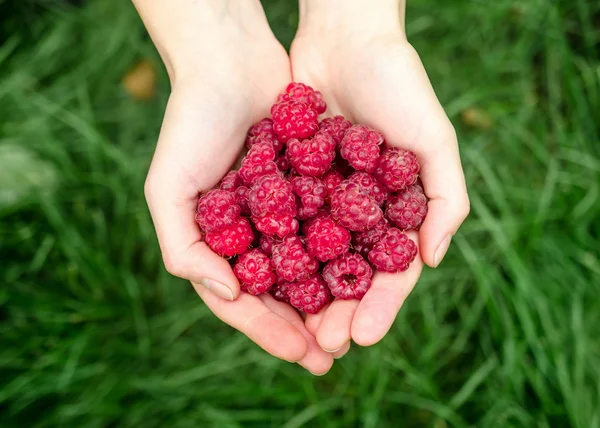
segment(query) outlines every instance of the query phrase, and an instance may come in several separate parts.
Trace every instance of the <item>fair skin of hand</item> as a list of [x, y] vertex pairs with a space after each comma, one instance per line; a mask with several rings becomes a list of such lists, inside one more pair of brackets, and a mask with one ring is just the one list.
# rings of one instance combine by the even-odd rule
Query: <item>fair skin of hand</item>
[[[326, 31], [327, 8], [301, 1], [301, 22], [290, 60], [271, 32], [259, 2], [255, 0], [180, 0], [173, 2], [133, 0], [169, 72], [172, 88], [156, 150], [145, 185], [145, 192], [167, 270], [174, 275], [190, 280], [198, 294], [217, 317], [246, 335], [269, 353], [284, 360], [296, 362], [314, 374], [325, 374], [336, 358], [348, 352], [351, 338], [360, 345], [372, 345], [385, 335], [402, 303], [418, 279], [424, 262], [432, 266], [439, 264], [447, 246], [444, 239], [454, 233], [468, 212], [468, 203], [453, 129], [438, 102], [415, 52], [406, 42], [400, 25], [374, 25], [381, 16], [363, 12], [374, 8], [358, 1], [347, 8], [345, 17], [357, 23], [357, 34], [352, 35], [340, 25], [340, 32]], [[265, 295], [256, 297], [241, 292], [228, 262], [215, 254], [201, 241], [201, 235], [193, 217], [199, 192], [212, 188], [236, 161], [242, 149], [245, 133], [249, 126], [268, 115], [270, 106], [282, 89], [292, 80], [304, 82], [322, 90], [329, 105], [328, 114], [343, 114], [351, 120], [374, 126], [386, 135], [388, 143], [412, 149], [419, 155], [422, 165], [422, 177], [427, 195], [431, 198], [428, 217], [418, 236], [411, 236], [420, 244], [420, 254], [407, 272], [398, 275], [376, 274], [372, 288], [362, 301], [336, 301], [318, 315], [302, 318], [294, 309]], [[344, 2], [328, 0], [340, 13]], [[397, 9], [399, 5], [381, 3], [381, 10], [390, 7]]]

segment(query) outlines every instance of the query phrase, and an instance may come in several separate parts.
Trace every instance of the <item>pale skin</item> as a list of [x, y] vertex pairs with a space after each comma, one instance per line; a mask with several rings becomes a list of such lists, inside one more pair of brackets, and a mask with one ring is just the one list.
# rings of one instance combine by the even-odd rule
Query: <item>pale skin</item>
[[[469, 212], [469, 203], [454, 130], [432, 88], [418, 55], [406, 39], [404, 31], [404, 3], [396, 0], [381, 0], [375, 3], [365, 0], [301, 0], [299, 28], [289, 56], [271, 32], [259, 0], [178, 0], [171, 2], [133, 0], [162, 57], [171, 79], [172, 90], [152, 164], [146, 181], [145, 192], [167, 270], [174, 275], [190, 280], [201, 298], [217, 317], [243, 333], [272, 355], [299, 364], [315, 375], [327, 373], [336, 358], [347, 353], [351, 341], [363, 346], [374, 345], [386, 335], [404, 301], [418, 280], [424, 263], [436, 268], [445, 255], [452, 237]], [[374, 126], [385, 134], [387, 143], [416, 151], [422, 165], [421, 176], [429, 201], [429, 214], [419, 232], [410, 234], [419, 247], [419, 254], [407, 272], [396, 274], [376, 273], [371, 288], [362, 300], [335, 301], [317, 315], [309, 315], [304, 319], [293, 309], [267, 295], [259, 297], [240, 292], [239, 284], [227, 262], [215, 254], [203, 243], [193, 215], [199, 192], [212, 188], [235, 162], [242, 149], [246, 130], [254, 123], [268, 115], [270, 106], [289, 81], [301, 81], [323, 92], [328, 105], [327, 115], [342, 114], [352, 121]]]

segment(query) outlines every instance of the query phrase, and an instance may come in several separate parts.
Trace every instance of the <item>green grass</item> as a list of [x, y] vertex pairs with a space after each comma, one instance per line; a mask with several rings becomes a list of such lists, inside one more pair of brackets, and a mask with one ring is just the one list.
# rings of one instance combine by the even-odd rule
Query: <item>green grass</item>
[[[11, 32], [0, 47], [0, 335], [0, 426], [5, 427], [205, 427], [506, 427], [600, 427], [600, 5], [585, 0], [471, 1], [409, 0], [408, 35], [421, 54], [435, 89], [458, 131], [473, 210], [440, 269], [426, 270], [390, 333], [379, 345], [362, 349], [356, 346], [323, 378], [314, 378], [299, 367], [272, 359], [241, 335], [213, 317], [187, 283], [166, 274], [141, 190], [169, 90], [165, 73], [160, 71], [158, 96], [149, 103], [135, 102], [120, 88], [120, 78], [139, 58], [148, 57], [160, 68], [159, 60], [131, 5], [118, 0], [97, 0], [80, 9], [56, 5], [37, 8], [35, 13], [0, 17], [9, 29], [28, 16], [26, 33]], [[266, 1], [269, 17], [284, 44], [292, 40], [297, 13], [288, 1]], [[485, 116], [490, 126], [469, 126], [465, 111]]]

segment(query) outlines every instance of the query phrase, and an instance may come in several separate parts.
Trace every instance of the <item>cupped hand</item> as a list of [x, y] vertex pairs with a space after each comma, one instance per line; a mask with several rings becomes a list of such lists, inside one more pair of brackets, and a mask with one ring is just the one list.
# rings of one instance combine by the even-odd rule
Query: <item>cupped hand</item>
[[421, 167], [420, 174], [425, 192], [429, 199], [427, 217], [419, 232], [408, 233], [419, 247], [419, 254], [406, 272], [392, 274], [379, 272], [375, 274], [371, 288], [362, 300], [336, 300], [324, 311], [306, 319], [307, 328], [315, 335], [320, 346], [325, 350], [341, 352], [348, 349], [350, 338], [360, 345], [369, 346], [383, 338], [391, 326], [400, 308], [419, 278], [424, 263], [432, 267], [438, 266], [447, 251], [451, 239], [469, 212], [469, 203], [454, 129], [437, 99], [417, 53], [407, 41], [399, 21], [393, 26], [386, 17], [369, 25], [370, 14], [363, 15], [359, 26], [351, 26], [351, 19], [336, 27], [336, 14], [321, 19], [308, 16], [306, 26], [302, 22], [291, 49], [292, 72], [294, 80], [309, 84], [323, 93], [328, 106], [328, 115], [341, 114], [354, 123], [370, 125], [383, 133], [389, 146], [399, 146], [413, 151], [417, 154]]
[[240, 292], [239, 284], [228, 262], [211, 251], [201, 238], [201, 233], [194, 219], [199, 192], [210, 190], [233, 165], [242, 150], [247, 130], [251, 125], [269, 114], [269, 108], [279, 92], [291, 81], [289, 58], [269, 30], [263, 14], [246, 25], [221, 26], [194, 48], [193, 56], [187, 53], [185, 67], [170, 69], [172, 89], [156, 149], [145, 185], [145, 193], [156, 230], [166, 269], [173, 275], [190, 280], [199, 295], [218, 318], [245, 334], [270, 354], [285, 360], [297, 362], [316, 375], [329, 371], [333, 357], [321, 349], [297, 312], [287, 305], [276, 301], [268, 294], [259, 297]]

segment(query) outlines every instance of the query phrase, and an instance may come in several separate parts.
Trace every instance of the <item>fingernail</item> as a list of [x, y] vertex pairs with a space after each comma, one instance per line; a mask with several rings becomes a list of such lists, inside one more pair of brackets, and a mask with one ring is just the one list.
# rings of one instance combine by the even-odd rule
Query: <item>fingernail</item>
[[200, 284], [209, 290], [214, 294], [226, 300], [233, 301], [234, 299], [233, 293], [230, 288], [223, 284], [217, 281], [207, 278], [203, 278], [200, 280]]
[[330, 350], [322, 348], [323, 350], [324, 351], [328, 353], [333, 353], [339, 351], [341, 348], [342, 350], [343, 344], [342, 346], [336, 349], [332, 350]]
[[449, 247], [451, 240], [451, 236], [447, 235], [444, 239], [439, 245], [435, 252], [434, 253], [434, 267], [438, 267], [445, 255]]
[[310, 373], [314, 376], [315, 376], [319, 377], [324, 375], [326, 373], [318, 374], [314, 373], [309, 370], [308, 369], [309, 373]]

